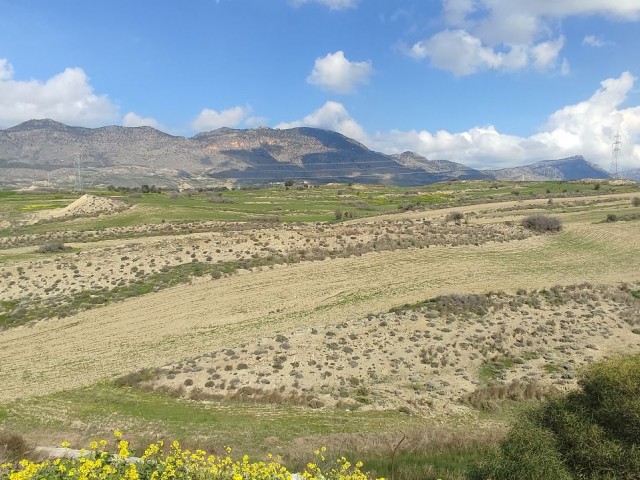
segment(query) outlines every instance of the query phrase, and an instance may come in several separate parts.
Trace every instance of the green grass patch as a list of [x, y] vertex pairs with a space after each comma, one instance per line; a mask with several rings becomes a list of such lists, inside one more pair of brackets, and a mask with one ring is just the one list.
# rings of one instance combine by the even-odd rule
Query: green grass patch
[[513, 359], [508, 357], [500, 357], [483, 363], [480, 368], [478, 374], [479, 380], [484, 384], [491, 384], [501, 377], [505, 371], [513, 367], [515, 363]]
[[148, 438], [157, 435], [167, 438], [174, 438], [192, 445], [197, 437], [201, 447], [214, 447], [218, 449], [226, 445], [250, 454], [285, 453], [287, 447], [297, 438], [338, 434], [369, 434], [397, 428], [409, 428], [412, 418], [397, 412], [370, 412], [335, 410], [329, 412], [285, 405], [261, 405], [232, 402], [210, 402], [202, 403], [172, 397], [166, 394], [119, 387], [107, 382], [87, 388], [73, 390], [38, 398], [17, 401], [3, 407], [6, 413], [0, 428], [18, 431], [46, 432], [57, 439], [109, 437], [113, 428], [120, 428], [126, 436], [144, 444]]
[[546, 372], [551, 374], [556, 373], [558, 373], [562, 371], [561, 367], [555, 364], [545, 364], [543, 367], [543, 368]]
[[402, 451], [396, 454], [392, 465], [390, 453], [363, 455], [358, 457], [364, 464], [363, 470], [372, 472], [376, 477], [391, 478], [393, 473], [395, 478], [410, 480], [451, 480], [463, 478], [464, 474], [474, 465], [484, 457], [484, 448], [477, 445], [459, 448], [451, 447], [446, 449], [442, 448], [426, 449], [422, 451]]

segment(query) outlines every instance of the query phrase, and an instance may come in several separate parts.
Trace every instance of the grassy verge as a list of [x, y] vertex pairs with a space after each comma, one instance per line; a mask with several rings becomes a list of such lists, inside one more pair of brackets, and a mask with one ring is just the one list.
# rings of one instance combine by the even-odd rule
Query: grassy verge
[[178, 399], [162, 394], [115, 386], [109, 383], [28, 400], [22, 400], [3, 406], [7, 416], [0, 418], [0, 429], [22, 433], [34, 444], [55, 446], [66, 439], [75, 447], [86, 446], [89, 441], [108, 437], [118, 427], [136, 450], [157, 439], [178, 439], [186, 448], [202, 448], [215, 453], [224, 452], [224, 447], [229, 445], [236, 453], [260, 457], [269, 453], [280, 454], [291, 468], [303, 466], [314, 457], [313, 450], [326, 445], [328, 459], [344, 455], [365, 462], [364, 469], [373, 471], [378, 475], [390, 476], [393, 451], [405, 432], [406, 436], [393, 461], [397, 479], [432, 478], [459, 479], [469, 464], [481, 456], [485, 448], [495, 445], [502, 436], [505, 427], [496, 427], [497, 420], [502, 426], [504, 418], [492, 418], [490, 427], [474, 426], [474, 433], [469, 435], [469, 427], [474, 418], [449, 418], [446, 428], [438, 422], [390, 411], [374, 411], [314, 410], [284, 405], [258, 405], [232, 402], [224, 403], [213, 402], [203, 403]]

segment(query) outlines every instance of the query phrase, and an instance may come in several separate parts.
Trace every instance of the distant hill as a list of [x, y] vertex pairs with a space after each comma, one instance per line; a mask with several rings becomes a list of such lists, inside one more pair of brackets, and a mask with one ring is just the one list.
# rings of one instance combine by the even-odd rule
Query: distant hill
[[260, 184], [285, 181], [290, 179], [314, 183], [349, 182], [390, 184], [403, 186], [420, 185], [449, 180], [471, 180], [493, 178], [501, 180], [571, 180], [583, 178], [609, 178], [607, 172], [579, 156], [558, 160], [549, 160], [525, 166], [504, 169], [480, 171], [448, 160], [431, 160], [412, 152], [390, 155], [372, 151], [358, 142], [334, 131], [305, 127], [282, 130], [263, 127], [243, 130], [224, 128], [198, 134], [190, 138], [170, 135], [150, 127], [131, 127], [109, 126], [97, 128], [72, 127], [49, 119], [28, 121], [0, 132], [0, 184], [17, 186], [48, 185], [66, 187], [73, 185], [79, 164], [85, 186], [140, 186], [146, 184], [172, 188], [238, 184]]
[[575, 156], [556, 160], [548, 160], [542, 161], [529, 165], [493, 170], [483, 170], [484, 173], [498, 180], [525, 181], [552, 180], [577, 180], [587, 178], [602, 179], [606, 179], [610, 178], [609, 173], [600, 167], [585, 160], [582, 155]]
[[623, 178], [631, 180], [638, 182], [640, 182], [640, 168], [636, 168], [638, 169], [633, 169], [622, 172], [620, 175]]
[[408, 167], [415, 168], [419, 168], [435, 176], [439, 176], [444, 180], [449, 180], [453, 178], [460, 180], [473, 180], [490, 178], [488, 175], [478, 170], [473, 169], [462, 164], [446, 160], [430, 160], [420, 155], [413, 152], [408, 151], [400, 154], [390, 155], [399, 163]]
[[216, 183], [252, 183], [281, 182], [289, 179], [304, 180], [316, 183], [339, 182], [379, 183], [399, 185], [421, 185], [441, 180], [443, 175], [432, 175], [422, 168], [403, 165], [390, 156], [371, 151], [361, 144], [336, 132], [312, 128], [295, 128], [286, 130], [263, 128], [240, 130], [225, 128], [199, 134], [191, 138], [169, 135], [150, 127], [127, 127], [111, 126], [96, 128], [71, 127], [49, 119], [28, 121], [0, 132], [0, 180], [20, 185], [49, 182], [55, 185], [72, 185], [76, 172], [76, 164], [80, 160], [85, 185], [116, 185], [201, 186]]

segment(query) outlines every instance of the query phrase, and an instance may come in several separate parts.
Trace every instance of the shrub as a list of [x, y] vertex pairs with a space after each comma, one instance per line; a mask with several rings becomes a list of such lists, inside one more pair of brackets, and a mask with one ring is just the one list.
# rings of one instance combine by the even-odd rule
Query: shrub
[[462, 212], [454, 211], [449, 213], [446, 217], [446, 221], [459, 223], [464, 219], [464, 215]]
[[617, 215], [615, 214], [608, 214], [606, 218], [606, 222], [608, 223], [612, 223], [617, 221], [618, 219]]
[[635, 197], [631, 199], [632, 206], [636, 207], [640, 206], [640, 197]]
[[16, 461], [25, 456], [29, 452], [30, 448], [24, 438], [19, 434], [11, 432], [0, 432], [0, 462], [7, 460], [12, 461]]
[[555, 217], [544, 215], [532, 215], [524, 218], [521, 223], [524, 228], [541, 233], [552, 232], [557, 232], [561, 231], [562, 227], [560, 220]]
[[628, 479], [636, 478], [640, 468], [640, 354], [635, 356], [613, 359], [594, 364], [582, 377], [579, 382], [581, 389], [564, 397], [547, 400], [542, 406], [524, 413], [499, 448], [480, 466], [474, 468], [469, 478], [476, 479], [490, 478], [494, 480], [518, 478], [527, 479], [596, 478], [611, 479], [615, 478]]
[[36, 253], [57, 253], [64, 252], [70, 250], [70, 247], [66, 246], [63, 242], [50, 242], [40, 246], [36, 249]]

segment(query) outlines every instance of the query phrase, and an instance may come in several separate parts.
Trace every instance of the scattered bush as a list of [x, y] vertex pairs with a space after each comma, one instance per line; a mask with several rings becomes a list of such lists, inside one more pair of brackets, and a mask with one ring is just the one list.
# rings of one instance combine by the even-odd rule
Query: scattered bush
[[631, 199], [632, 206], [637, 207], [639, 207], [640, 205], [640, 197], [635, 197]]
[[615, 214], [608, 214], [606, 218], [606, 222], [608, 223], [612, 223], [617, 221], [618, 220], [618, 216]]
[[532, 215], [524, 218], [521, 223], [524, 228], [541, 233], [552, 232], [558, 232], [562, 230], [562, 225], [559, 219], [555, 217], [544, 215]]

